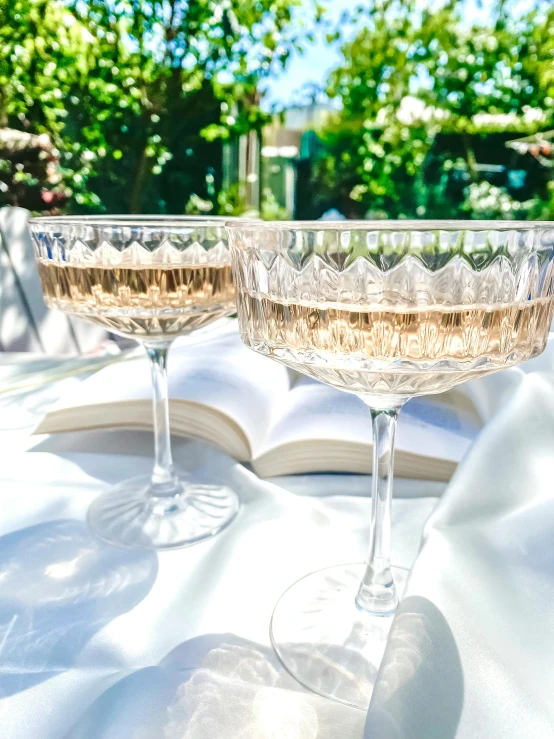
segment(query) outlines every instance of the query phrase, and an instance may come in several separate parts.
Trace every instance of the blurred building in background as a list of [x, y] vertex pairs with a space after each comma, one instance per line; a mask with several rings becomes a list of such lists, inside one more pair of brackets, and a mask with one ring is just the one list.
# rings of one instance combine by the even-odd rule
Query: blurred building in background
[[262, 138], [258, 130], [254, 130], [225, 142], [223, 146], [222, 159], [222, 186], [224, 191], [235, 193], [237, 202], [243, 203], [246, 210], [260, 211], [261, 202], [261, 162]]
[[264, 132], [264, 145], [262, 149], [262, 157], [263, 187], [270, 189], [279, 204], [291, 218], [301, 218], [297, 212], [302, 209], [301, 201], [310, 195], [306, 192], [299, 192], [303, 182], [303, 172], [306, 166], [317, 154], [320, 147], [320, 141], [316, 132], [324, 126], [335, 108], [331, 103], [314, 102], [303, 105], [295, 105], [286, 109], [281, 116], [275, 116], [271, 124]]
[[262, 132], [252, 131], [225, 143], [223, 151], [223, 187], [229, 189], [237, 188], [247, 210], [261, 211], [263, 197], [270, 197], [280, 211], [289, 218], [297, 217], [298, 199], [306, 197], [307, 193], [299, 194], [298, 185], [306, 168], [321, 149], [321, 143], [316, 131], [325, 124], [329, 116], [335, 109], [330, 103], [314, 103], [295, 105], [274, 116]]

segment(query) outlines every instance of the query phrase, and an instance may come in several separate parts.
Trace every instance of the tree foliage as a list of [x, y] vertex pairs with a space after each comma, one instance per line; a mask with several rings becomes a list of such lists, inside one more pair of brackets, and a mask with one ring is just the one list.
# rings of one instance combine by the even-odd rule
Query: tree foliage
[[[461, 171], [468, 187], [479, 179], [474, 143], [482, 137], [499, 132], [513, 132], [512, 139], [554, 125], [554, 5], [538, 3], [522, 16], [517, 16], [508, 2], [500, 2], [488, 25], [477, 25], [467, 21], [465, 3], [445, 0], [440, 7], [415, 0], [375, 0], [356, 11], [354, 21], [361, 28], [354, 38], [343, 43], [343, 63], [329, 75], [327, 94], [340, 100], [342, 108], [321, 133], [329, 152], [316, 163], [313, 188], [324, 202], [332, 199], [332, 190], [346, 215], [385, 214], [391, 217], [440, 217], [463, 216], [471, 196], [464, 206], [463, 198], [448, 202], [446, 188], [451, 170]], [[438, 133], [451, 135], [460, 145], [460, 151], [443, 151], [435, 165], [436, 175], [431, 183], [426, 180], [426, 164]], [[502, 210], [509, 215], [506, 197], [500, 200]]]
[[[18, 129], [29, 134], [45, 134], [55, 143], [49, 154], [56, 158], [60, 153], [56, 147], [62, 144], [67, 115], [66, 103], [71, 89], [86, 82], [91, 39], [62, 4], [45, 0], [4, 0], [0, 5], [0, 127]], [[77, 158], [70, 168], [64, 171], [63, 184], [58, 177], [51, 185], [49, 202], [72, 195], [74, 187], [78, 190], [82, 179], [81, 171], [86, 171], [86, 162]], [[17, 186], [37, 184], [34, 169], [20, 162], [16, 175]], [[12, 166], [11, 157], [0, 159], [0, 167], [8, 173]], [[49, 206], [45, 200], [44, 209]]]
[[[285, 64], [292, 49], [301, 49], [310, 32], [295, 12], [302, 0], [70, 0], [4, 0], [0, 8], [0, 120], [33, 133], [48, 132], [55, 140], [63, 158], [66, 185], [74, 208], [93, 208], [136, 212], [168, 209], [184, 210], [190, 192], [191, 178], [204, 181], [217, 157], [213, 141], [264, 125], [257, 92], [260, 82], [279, 66]], [[311, 20], [320, 12], [314, 3]], [[179, 163], [171, 170], [172, 159]]]

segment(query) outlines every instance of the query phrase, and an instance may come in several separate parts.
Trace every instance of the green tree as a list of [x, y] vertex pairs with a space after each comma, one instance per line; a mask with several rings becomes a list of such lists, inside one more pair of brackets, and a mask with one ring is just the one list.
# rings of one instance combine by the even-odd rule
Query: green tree
[[[474, 144], [476, 137], [498, 130], [526, 135], [552, 123], [554, 80], [554, 60], [551, 53], [554, 30], [554, 8], [540, 2], [529, 12], [518, 18], [508, 2], [500, 2], [489, 24], [482, 26], [464, 21], [465, 3], [447, 0], [439, 7], [410, 0], [374, 0], [368, 7], [357, 9], [355, 20], [362, 30], [343, 45], [343, 63], [329, 76], [328, 95], [341, 99], [342, 109], [321, 134], [330, 152], [316, 163], [314, 177], [322, 198], [331, 196], [334, 182], [341, 186], [344, 212], [385, 214], [391, 217], [412, 217], [425, 214], [432, 217], [463, 215], [463, 198], [449, 203], [445, 191], [449, 169], [462, 168], [469, 183], [478, 179]], [[453, 134], [463, 147], [454, 159], [445, 151], [436, 165], [435, 183], [425, 183], [424, 165], [437, 135], [441, 133]]]
[[[66, 103], [70, 90], [86, 81], [90, 55], [92, 38], [61, 3], [48, 0], [4, 0], [0, 5], [0, 128], [11, 127], [32, 134], [48, 134], [54, 147], [47, 147], [53, 157], [59, 157], [67, 115]], [[87, 171], [87, 162], [77, 157], [70, 168], [64, 171], [63, 183], [54, 183], [54, 190], [65, 196], [72, 196], [74, 189], [80, 190], [83, 179], [82, 170]], [[15, 175], [17, 184], [37, 185], [35, 173], [22, 166]], [[8, 169], [12, 164], [5, 159], [1, 169]]]
[[[161, 174], [170, 170], [172, 158], [179, 162], [164, 186], [177, 208], [176, 193], [182, 190], [182, 209], [188, 199], [187, 176], [206, 177], [206, 168], [201, 173], [202, 158], [211, 141], [264, 125], [257, 92], [261, 80], [286, 61], [292, 49], [301, 48], [310, 34], [296, 11], [303, 0], [165, 0], [69, 0], [65, 4], [50, 0], [7, 0], [0, 12], [0, 41], [3, 58], [0, 81], [11, 80], [0, 99], [0, 112], [33, 132], [47, 131], [55, 136], [63, 156], [75, 208], [97, 207], [135, 212], [166, 209]], [[308, 0], [313, 10], [309, 18], [316, 18], [321, 10]]]

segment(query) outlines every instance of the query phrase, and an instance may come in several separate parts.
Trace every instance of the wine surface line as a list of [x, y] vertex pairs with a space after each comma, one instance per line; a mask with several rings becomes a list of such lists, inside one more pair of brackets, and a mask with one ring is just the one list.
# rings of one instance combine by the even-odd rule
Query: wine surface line
[[544, 347], [553, 308], [550, 298], [487, 306], [474, 305], [454, 306], [373, 306], [369, 308], [350, 305], [282, 301], [241, 290], [239, 294], [239, 311], [243, 316], [243, 339], [253, 348], [320, 380], [350, 392], [409, 396], [443, 391], [460, 382], [527, 359], [540, 353]]

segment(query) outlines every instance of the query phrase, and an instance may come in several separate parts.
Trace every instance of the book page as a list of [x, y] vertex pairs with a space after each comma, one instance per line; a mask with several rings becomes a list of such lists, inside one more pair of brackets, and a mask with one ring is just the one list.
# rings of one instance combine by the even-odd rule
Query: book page
[[[334, 440], [344, 443], [372, 445], [372, 428], [369, 410], [359, 398], [308, 378], [301, 378], [286, 397], [258, 454], [264, 454], [281, 446], [312, 440]], [[458, 462], [465, 453], [481, 426], [479, 418], [467, 398], [458, 398], [452, 391], [441, 395], [413, 399], [406, 404], [400, 414], [397, 435], [397, 449], [428, 457], [433, 457]]]
[[[168, 361], [169, 389], [170, 401], [186, 401], [213, 409], [231, 418], [244, 432], [253, 451], [266, 433], [272, 417], [288, 392], [290, 384], [288, 370], [281, 365], [255, 353], [243, 345], [237, 331], [233, 331], [208, 342], [170, 350]], [[114, 364], [99, 371], [82, 382], [54, 406], [52, 413], [78, 407], [151, 400], [152, 388], [148, 361], [145, 357]], [[86, 428], [86, 416], [82, 420], [82, 428]]]
[[482, 427], [482, 423], [475, 409], [465, 396], [457, 394], [456, 389], [442, 394], [414, 398], [405, 405], [400, 414], [397, 435], [397, 449], [458, 463], [461, 460]]

